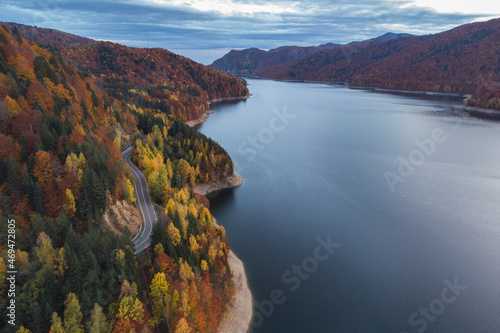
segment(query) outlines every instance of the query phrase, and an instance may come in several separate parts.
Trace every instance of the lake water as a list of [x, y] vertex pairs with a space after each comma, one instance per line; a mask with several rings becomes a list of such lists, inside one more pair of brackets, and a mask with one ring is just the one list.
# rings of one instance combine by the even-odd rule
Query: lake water
[[213, 214], [226, 229], [231, 248], [244, 261], [252, 293], [256, 303], [253, 332], [500, 332], [500, 123], [470, 118], [467, 114], [449, 110], [456, 102], [406, 97], [318, 84], [248, 80], [252, 97], [246, 101], [217, 107], [200, 131], [217, 141], [229, 152], [245, 182], [240, 188], [225, 192], [211, 199]]

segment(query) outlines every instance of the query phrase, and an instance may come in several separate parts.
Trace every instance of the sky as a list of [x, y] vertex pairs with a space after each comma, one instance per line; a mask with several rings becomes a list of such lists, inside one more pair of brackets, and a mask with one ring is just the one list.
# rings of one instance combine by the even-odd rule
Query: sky
[[258, 0], [46, 0], [0, 0], [0, 21], [14, 22], [55, 29], [99, 40], [106, 40], [130, 46], [145, 47], [162, 47], [205, 64], [209, 64], [232, 49], [242, 49], [252, 47], [270, 49], [285, 45], [307, 46], [328, 43], [346, 43], [377, 37], [387, 32], [408, 33], [419, 35], [441, 32], [462, 24], [500, 17], [500, 1], [488, 0], [461, 1], [453, 0], [322, 0], [316, 1]]

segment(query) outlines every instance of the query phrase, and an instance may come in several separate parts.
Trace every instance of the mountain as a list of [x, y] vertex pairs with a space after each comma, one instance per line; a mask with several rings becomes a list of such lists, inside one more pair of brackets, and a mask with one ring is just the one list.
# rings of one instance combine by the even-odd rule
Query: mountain
[[318, 46], [305, 47], [291, 46], [284, 46], [267, 51], [256, 48], [251, 48], [239, 51], [233, 50], [221, 58], [213, 62], [210, 67], [224, 71], [233, 74], [252, 74], [256, 71], [264, 67], [285, 63], [311, 54], [323, 50], [339, 47], [339, 44], [328, 43]]
[[103, 87], [109, 95], [122, 100], [126, 100], [146, 109], [155, 109], [170, 114], [183, 121], [199, 118], [207, 108], [207, 102], [213, 99], [229, 97], [240, 97], [248, 94], [245, 81], [220, 71], [205, 66], [161, 48], [135, 48], [109, 42], [96, 41], [62, 32], [54, 29], [37, 28], [13, 23], [0, 23], [11, 29], [17, 28], [20, 33], [27, 33], [27, 39], [38, 44], [52, 47], [62, 55], [64, 59], [81, 71], [94, 77]]
[[[334, 49], [343, 46], [340, 44], [328, 43], [317, 46], [304, 47], [292, 46], [284, 46], [267, 51], [256, 48], [251, 48], [239, 51], [233, 50], [221, 58], [213, 62], [210, 67], [224, 71], [233, 74], [237, 74], [250, 75], [263, 68], [270, 67], [293, 61], [320, 51]], [[398, 38], [412, 36], [408, 34], [385, 33], [385, 35], [369, 40], [380, 41], [386, 41]], [[350, 44], [356, 44], [360, 42], [354, 42]]]
[[256, 71], [256, 75], [275, 79], [290, 80], [312, 80], [332, 82], [347, 82], [351, 86], [409, 90], [467, 93], [473, 93], [485, 85], [499, 81], [500, 69], [499, 55], [500, 45], [500, 19], [494, 19], [489, 21], [467, 24], [438, 34], [394, 39], [389, 41], [368, 41], [353, 45], [347, 45], [331, 50], [322, 51], [285, 64], [263, 68]]
[[42, 45], [51, 46], [58, 48], [71, 48], [83, 45], [88, 45], [98, 42], [89, 38], [83, 37], [52, 29], [43, 28], [10, 22], [0, 22], [0, 24], [12, 31], [15, 27], [22, 36], [28, 40]]
[[401, 38], [407, 37], [411, 37], [413, 36], [412, 34], [404, 33], [400, 33], [396, 34], [396, 33], [389, 32], [379, 37], [378, 37], [370, 39], [368, 40], [375, 41], [388, 41]]
[[[39, 332], [88, 332], [92, 331], [121, 332], [184, 331], [215, 332], [233, 296], [232, 274], [228, 267], [229, 246], [223, 228], [216, 225], [208, 207], [208, 199], [190, 190], [197, 184], [232, 176], [234, 165], [226, 151], [215, 142], [177, 119], [189, 114], [186, 107], [199, 105], [212, 96], [227, 96], [246, 89], [243, 81], [162, 50], [152, 49], [133, 49], [110, 43], [90, 42], [52, 31], [40, 39], [53, 43], [53, 36], [61, 36], [57, 47], [43, 47], [25, 39], [17, 27], [0, 26], [0, 222], [0, 331]], [[118, 234], [107, 223], [117, 211], [120, 216], [132, 215], [136, 199], [131, 171], [124, 163], [120, 146], [133, 141], [132, 159], [145, 176], [150, 197], [158, 207], [158, 220], [153, 229], [149, 251], [135, 256], [130, 230]], [[9, 302], [7, 276], [8, 270], [16, 270], [15, 326], [8, 323]], [[34, 41], [46, 31], [32, 31]], [[150, 73], [147, 68], [157, 63], [156, 73]], [[79, 62], [81, 70], [69, 61]], [[158, 96], [160, 89], [168, 98]], [[137, 230], [140, 220], [133, 219]], [[169, 106], [167, 111], [162, 110], [161, 105]]]

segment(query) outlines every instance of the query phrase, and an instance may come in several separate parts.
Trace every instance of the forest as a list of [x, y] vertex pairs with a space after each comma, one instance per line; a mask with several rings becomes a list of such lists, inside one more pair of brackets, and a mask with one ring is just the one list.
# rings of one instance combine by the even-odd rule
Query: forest
[[204, 66], [189, 59], [160, 48], [135, 48], [109, 42], [100, 42], [51, 29], [38, 28], [12, 23], [4, 23], [6, 27], [18, 29], [28, 40], [57, 51], [69, 63], [76, 67], [79, 71], [93, 77], [110, 97], [123, 101], [140, 105], [147, 109], [159, 110], [163, 113], [169, 114], [182, 121], [198, 119], [207, 108], [207, 102], [214, 99], [229, 97], [240, 97], [248, 95], [248, 91], [245, 81], [221, 71]]
[[305, 80], [335, 82], [345, 82], [354, 87], [374, 87], [387, 89], [423, 91], [469, 94], [475, 94], [469, 104], [498, 109], [498, 88], [495, 88], [495, 82], [500, 82], [500, 64], [499, 59], [500, 39], [500, 18], [488, 21], [468, 24], [440, 33], [432, 35], [405, 37], [387, 41], [377, 41], [371, 40], [356, 44], [345, 45], [334, 49], [321, 51], [284, 64], [264, 67], [254, 73], [258, 76], [286, 80]]
[[[0, 33], [0, 326], [4, 332], [176, 332], [215, 332], [233, 294], [232, 276], [227, 263], [229, 248], [223, 227], [218, 227], [210, 213], [208, 199], [191, 191], [195, 184], [221, 178], [233, 174], [233, 163], [225, 150], [212, 140], [185, 125], [182, 121], [196, 116], [204, 107], [209, 98], [248, 94], [244, 81], [215, 70], [208, 70], [163, 50], [139, 49], [132, 53], [116, 44], [97, 43], [69, 47], [49, 47], [38, 45], [24, 38], [17, 27], [0, 26]], [[121, 155], [120, 147], [127, 142], [135, 143], [133, 159], [147, 178], [149, 191], [159, 213], [159, 220], [154, 228], [150, 249], [135, 256], [130, 233], [114, 234], [103, 222], [102, 216], [111, 204], [121, 201], [134, 204], [133, 178]], [[14, 253], [17, 276], [17, 326], [7, 325], [7, 287], [6, 275]], [[140, 75], [165, 54], [171, 54], [157, 66], [164, 66], [159, 76], [151, 74], [146, 81], [134, 80], [134, 75]], [[8, 221], [15, 221], [16, 248], [7, 245]], [[114, 76], [110, 53], [122, 65], [127, 62], [128, 70]], [[76, 67], [68, 60], [87, 58], [89, 62]], [[175, 66], [167, 64], [173, 59], [180, 60]], [[159, 82], [162, 74], [172, 76]], [[70, 58], [69, 48], [78, 54]]]
[[[221, 58], [213, 62], [209, 67], [222, 70], [231, 74], [254, 75], [263, 68], [275, 66], [293, 61], [318, 52], [345, 46], [345, 44], [326, 43], [316, 46], [303, 47], [299, 46], [282, 46], [268, 51], [256, 48], [250, 48], [242, 50], [232, 50]], [[369, 40], [372, 41], [387, 41], [398, 38], [412, 36], [409, 34], [403, 33], [399, 34], [391, 33], [387, 33], [383, 35]], [[349, 45], [359, 44], [361, 42], [351, 42]]]

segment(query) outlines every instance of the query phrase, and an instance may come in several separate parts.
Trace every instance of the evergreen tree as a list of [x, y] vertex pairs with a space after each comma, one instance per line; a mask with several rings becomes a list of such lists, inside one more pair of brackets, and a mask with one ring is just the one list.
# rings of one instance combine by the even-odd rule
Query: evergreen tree
[[23, 131], [20, 142], [21, 146], [20, 157], [20, 159], [22, 163], [26, 163], [28, 161], [29, 155], [28, 157], [27, 144], [27, 140], [24, 131]]
[[38, 181], [33, 180], [32, 177], [28, 177], [27, 183], [28, 185], [28, 198], [31, 206], [34, 211], [40, 214], [43, 214], [43, 192], [38, 182]]

